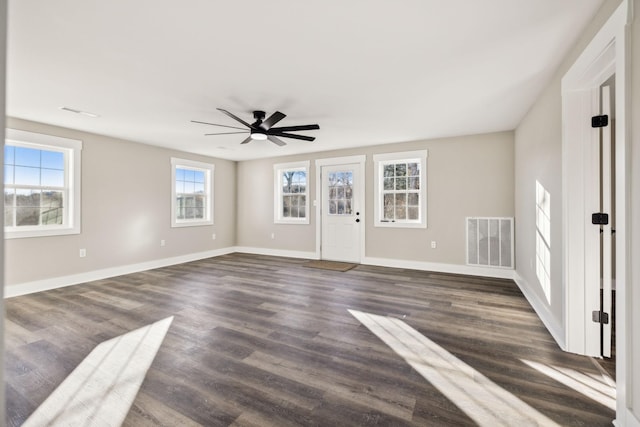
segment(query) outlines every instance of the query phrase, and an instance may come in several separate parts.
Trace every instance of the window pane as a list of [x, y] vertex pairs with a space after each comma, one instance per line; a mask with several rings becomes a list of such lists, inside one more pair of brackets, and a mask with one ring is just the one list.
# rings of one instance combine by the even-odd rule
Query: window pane
[[8, 226], [10, 227], [14, 225], [15, 211], [13, 208], [5, 206], [4, 211], [4, 218], [5, 218], [4, 222], [4, 226]]
[[40, 168], [29, 167], [15, 166], [15, 184], [19, 185], [40, 186]]
[[299, 214], [299, 211], [298, 206], [295, 205], [291, 207], [291, 217], [293, 218], [297, 218]]
[[408, 188], [411, 190], [419, 190], [420, 186], [420, 182], [419, 177], [413, 177], [408, 179]]
[[4, 192], [4, 203], [5, 207], [13, 207], [14, 205], [14, 197], [15, 191], [12, 189], [5, 189]]
[[184, 184], [184, 193], [191, 194], [193, 194], [195, 191], [195, 183], [192, 181], [185, 181]]
[[205, 175], [204, 171], [194, 171], [194, 181], [197, 183], [204, 183], [205, 181]]
[[178, 181], [177, 179], [176, 184], [176, 190], [175, 188], [176, 193], [180, 194], [185, 192], [184, 181]]
[[410, 176], [419, 176], [419, 164], [417, 163], [410, 163], [407, 165], [408, 169], [407, 175]]
[[184, 180], [188, 182], [194, 182], [195, 178], [195, 171], [186, 169], [184, 171]]
[[13, 209], [14, 203], [14, 197], [15, 191], [12, 189], [4, 189], [4, 204], [5, 208], [4, 211], [5, 217], [4, 226], [14, 226], [15, 210]]
[[40, 190], [27, 190], [18, 189], [16, 192], [16, 206], [23, 206], [40, 207]]
[[407, 179], [405, 178], [396, 178], [396, 190], [406, 190], [407, 183]]
[[406, 219], [406, 194], [395, 194], [395, 219], [398, 220], [402, 220]]
[[15, 160], [14, 157], [15, 147], [7, 145], [5, 145], [4, 154], [4, 163], [7, 164], [14, 164]]
[[333, 214], [333, 215], [337, 214], [337, 205], [336, 201], [330, 201], [329, 206], [329, 214]]
[[196, 183], [194, 187], [194, 192], [197, 194], [204, 194], [205, 190], [205, 186], [204, 183]]
[[387, 220], [393, 220], [394, 218], [394, 194], [386, 194], [385, 193], [383, 203], [384, 201], [384, 219]]
[[337, 191], [336, 187], [330, 187], [329, 190], [329, 200], [335, 200], [337, 196]]
[[393, 188], [395, 184], [395, 182], [393, 178], [385, 178], [384, 181], [384, 189], [387, 190], [393, 190]]
[[411, 206], [410, 205], [407, 209], [407, 219], [412, 220], [418, 220], [419, 218], [419, 207]]
[[409, 193], [408, 195], [407, 204], [411, 206], [418, 206], [419, 204], [419, 194], [417, 193]]
[[176, 180], [184, 181], [184, 169], [176, 168]]
[[338, 199], [344, 199], [344, 186], [343, 188], [342, 186], [337, 188], [336, 197]]
[[303, 204], [301, 205], [300, 205], [298, 209], [299, 209], [299, 217], [302, 218], [306, 218], [306, 208], [304, 204]]
[[176, 210], [175, 214], [177, 219], [183, 219], [184, 217], [183, 204], [183, 197], [181, 196], [177, 196], [176, 198], [176, 202], [175, 207], [176, 205]]
[[351, 215], [353, 214], [352, 205], [352, 201], [349, 199], [348, 198], [345, 202], [345, 214], [347, 215]]
[[7, 184], [14, 184], [14, 166], [10, 165], [5, 165], [4, 168], [4, 183]]
[[41, 196], [41, 210], [40, 212], [42, 225], [59, 225], [63, 224], [64, 215], [63, 202], [63, 192], [59, 191], [44, 191]]
[[15, 164], [21, 166], [40, 167], [40, 158], [41, 150], [34, 149], [22, 147], [15, 147]]
[[399, 164], [396, 164], [395, 167], [395, 175], [399, 177], [403, 177], [406, 176], [407, 169], [407, 165], [403, 163]]
[[64, 155], [62, 152], [50, 151], [43, 150], [41, 153], [41, 167], [51, 169], [64, 170]]
[[42, 169], [41, 172], [41, 185], [48, 187], [64, 187], [64, 170]]
[[16, 226], [30, 226], [39, 225], [39, 217], [40, 211], [39, 207], [17, 207], [16, 210]]
[[384, 166], [383, 175], [385, 177], [393, 177], [395, 174], [395, 165], [391, 164], [389, 164]]

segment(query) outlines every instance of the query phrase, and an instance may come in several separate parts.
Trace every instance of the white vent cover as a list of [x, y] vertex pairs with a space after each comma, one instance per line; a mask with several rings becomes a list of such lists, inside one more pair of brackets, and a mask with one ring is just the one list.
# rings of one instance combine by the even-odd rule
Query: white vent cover
[[495, 217], [467, 217], [466, 221], [467, 235], [467, 264], [500, 268], [513, 268], [514, 262], [513, 218]]

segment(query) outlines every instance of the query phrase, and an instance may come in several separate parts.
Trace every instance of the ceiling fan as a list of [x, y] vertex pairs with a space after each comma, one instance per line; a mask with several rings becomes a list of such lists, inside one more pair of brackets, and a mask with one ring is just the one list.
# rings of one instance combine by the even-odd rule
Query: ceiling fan
[[238, 127], [192, 120], [193, 123], [198, 123], [242, 130], [237, 132], [208, 133], [204, 136], [217, 135], [251, 133], [241, 144], [245, 144], [255, 140], [268, 140], [282, 147], [287, 144], [278, 137], [297, 139], [307, 141], [314, 141], [316, 137], [287, 133], [291, 131], [318, 130], [320, 125], [315, 124], [307, 125], [276, 127], [272, 127], [287, 116], [279, 111], [275, 112], [265, 120], [266, 112], [259, 110], [253, 111], [254, 123], [250, 124], [226, 110], [219, 108], [216, 109], [239, 122], [247, 128]]

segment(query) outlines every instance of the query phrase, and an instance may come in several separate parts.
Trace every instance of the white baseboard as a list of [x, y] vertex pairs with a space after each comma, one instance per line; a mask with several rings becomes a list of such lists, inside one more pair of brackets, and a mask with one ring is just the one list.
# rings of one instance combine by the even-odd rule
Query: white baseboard
[[439, 272], [444, 273], [458, 274], [487, 277], [509, 279], [513, 279], [514, 270], [510, 269], [481, 267], [464, 265], [425, 262], [396, 259], [365, 257], [362, 261], [363, 264], [387, 267]]
[[5, 286], [4, 297], [8, 298], [78, 284], [137, 272], [189, 262], [232, 253], [236, 251], [234, 247], [230, 247], [167, 258], [140, 263], [97, 270], [77, 274], [10, 285]]
[[559, 324], [550, 311], [548, 304], [541, 300], [537, 293], [533, 292], [527, 281], [521, 277], [515, 270], [513, 279], [527, 300], [543, 323], [558, 345], [563, 351], [566, 351], [566, 343], [564, 329], [561, 324]]
[[284, 257], [296, 258], [309, 259], [318, 259], [318, 258], [315, 252], [298, 251], [284, 250], [265, 248], [249, 247], [239, 247], [235, 247], [233, 251], [238, 252], [261, 255]]

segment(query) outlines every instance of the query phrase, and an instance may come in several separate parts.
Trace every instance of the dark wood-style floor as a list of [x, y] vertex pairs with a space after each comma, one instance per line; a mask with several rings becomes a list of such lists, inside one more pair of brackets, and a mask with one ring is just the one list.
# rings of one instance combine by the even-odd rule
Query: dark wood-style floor
[[591, 359], [561, 352], [513, 281], [364, 266], [342, 273], [302, 267], [304, 260], [241, 254], [234, 254], [13, 298], [6, 300], [6, 388], [8, 425], [21, 425], [98, 343], [169, 316], [176, 316], [124, 423], [129, 426], [186, 425], [222, 426], [355, 425], [472, 426], [475, 422], [350, 314], [349, 309], [399, 318], [454, 356], [560, 425], [610, 426], [615, 412], [523, 363], [523, 359], [598, 376], [599, 372]]

